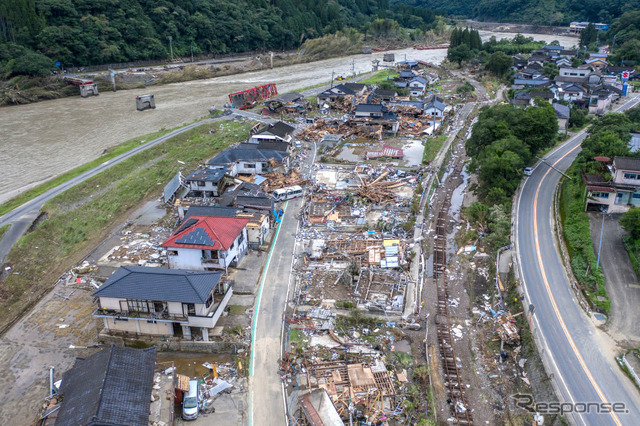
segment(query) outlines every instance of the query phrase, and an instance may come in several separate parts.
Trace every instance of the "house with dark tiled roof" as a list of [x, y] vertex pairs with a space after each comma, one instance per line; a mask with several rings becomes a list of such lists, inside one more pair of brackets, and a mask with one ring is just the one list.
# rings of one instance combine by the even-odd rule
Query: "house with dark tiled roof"
[[204, 270], [225, 269], [238, 264], [247, 252], [247, 232], [246, 227], [248, 219], [235, 217], [231, 218], [211, 217], [195, 215], [184, 221], [181, 225], [161, 246], [166, 248], [169, 268], [174, 269]]
[[295, 128], [283, 122], [279, 121], [272, 124], [268, 124], [265, 126], [256, 130], [250, 137], [248, 142], [256, 144], [263, 141], [270, 142], [275, 142], [290, 143], [293, 138]]
[[426, 78], [418, 76], [410, 80], [408, 86], [410, 90], [410, 96], [415, 97], [419, 97], [423, 96], [426, 89], [429, 83]]
[[205, 169], [198, 170], [188, 175], [185, 179], [185, 183], [189, 188], [190, 192], [188, 196], [195, 197], [216, 197], [222, 194], [227, 186], [231, 184], [231, 180], [227, 175], [227, 170], [223, 169]]
[[239, 174], [244, 175], [259, 175], [270, 172], [275, 168], [282, 166], [288, 166], [289, 152], [278, 150], [233, 148], [223, 151], [207, 163], [209, 169], [224, 169], [233, 177]]
[[435, 95], [432, 95], [424, 99], [424, 104], [423, 108], [424, 110], [424, 114], [430, 116], [438, 118], [441, 120], [444, 116], [444, 113], [447, 106], [442, 99]]
[[102, 286], [93, 293], [98, 307], [93, 316], [102, 319], [106, 332], [111, 334], [144, 335], [163, 337], [181, 337], [189, 341], [194, 337], [208, 340], [209, 331], [216, 326], [233, 293], [231, 284], [221, 281], [222, 271], [201, 271], [135, 266], [122, 266], [112, 274]]
[[156, 348], [134, 349], [113, 345], [87, 358], [77, 358], [74, 366], [64, 374], [58, 396], [62, 401], [56, 413], [55, 425], [60, 426], [119, 425], [148, 426], [156, 355]]
[[556, 103], [552, 103], [554, 111], [558, 121], [558, 132], [563, 133], [567, 133], [568, 129], [568, 125], [570, 116], [570, 110], [568, 106]]
[[319, 106], [326, 104], [330, 105], [334, 102], [339, 98], [347, 96], [362, 96], [368, 87], [364, 84], [354, 83], [343, 83], [330, 88], [324, 91], [317, 95], [317, 102]]

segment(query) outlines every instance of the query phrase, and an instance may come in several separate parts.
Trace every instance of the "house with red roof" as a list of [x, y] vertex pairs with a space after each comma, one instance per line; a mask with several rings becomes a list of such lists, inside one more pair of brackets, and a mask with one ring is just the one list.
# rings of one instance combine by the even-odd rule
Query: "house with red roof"
[[247, 252], [248, 245], [247, 230], [248, 218], [230, 217], [213, 217], [194, 215], [186, 219], [176, 231], [161, 245], [167, 249], [168, 264], [170, 269], [211, 270], [222, 269], [226, 270], [231, 266], [236, 266]]

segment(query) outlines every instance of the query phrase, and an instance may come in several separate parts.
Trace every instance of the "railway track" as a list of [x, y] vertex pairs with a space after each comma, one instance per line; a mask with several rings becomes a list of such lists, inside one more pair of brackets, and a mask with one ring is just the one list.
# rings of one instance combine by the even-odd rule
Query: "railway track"
[[[464, 393], [464, 388], [453, 345], [449, 308], [449, 298], [447, 286], [446, 267], [447, 226], [449, 219], [450, 202], [453, 189], [448, 190], [436, 219], [433, 259], [433, 276], [437, 291], [437, 310], [436, 321], [437, 336], [443, 368], [443, 380], [448, 391], [448, 400], [456, 425], [472, 425], [473, 421], [470, 408], [467, 403]], [[451, 178], [459, 178], [462, 167], [461, 163], [454, 168]]]

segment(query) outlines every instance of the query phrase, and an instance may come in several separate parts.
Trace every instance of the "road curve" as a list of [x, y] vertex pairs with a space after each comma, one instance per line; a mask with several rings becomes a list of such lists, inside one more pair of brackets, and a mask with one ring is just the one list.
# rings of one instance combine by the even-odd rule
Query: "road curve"
[[[617, 366], [610, 348], [611, 340], [598, 329], [580, 307], [571, 289], [565, 269], [556, 246], [553, 216], [553, 201], [560, 174], [542, 162], [527, 179], [519, 194], [516, 210], [515, 239], [521, 281], [524, 287], [526, 301], [536, 306], [532, 325], [544, 358], [548, 361], [547, 367], [555, 380], [560, 401], [570, 403], [625, 404], [621, 412], [598, 412], [593, 406], [580, 413], [573, 412], [567, 416], [577, 424], [592, 425], [637, 425], [640, 418], [640, 396], [637, 390]], [[545, 161], [561, 171], [567, 170], [575, 158], [586, 135], [581, 132], [547, 155]], [[618, 109], [627, 109], [638, 103], [635, 97]]]

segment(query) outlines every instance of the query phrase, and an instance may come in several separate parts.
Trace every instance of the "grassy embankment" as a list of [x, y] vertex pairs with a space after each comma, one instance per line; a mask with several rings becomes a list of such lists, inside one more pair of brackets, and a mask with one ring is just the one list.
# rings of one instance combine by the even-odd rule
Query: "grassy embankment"
[[[18, 318], [52, 288], [57, 278], [85, 256], [87, 252], [108, 235], [112, 228], [126, 219], [127, 215], [142, 202], [159, 196], [165, 184], [180, 170], [188, 172], [232, 143], [239, 142], [245, 138], [252, 123], [222, 122], [200, 126], [134, 156], [65, 192], [44, 205], [43, 210], [48, 216], [34, 231], [22, 237], [9, 254], [7, 260], [13, 267], [13, 271], [0, 286], [0, 321], [2, 333]], [[210, 129], [217, 130], [210, 134]]]
[[164, 135], [172, 130], [164, 130], [135, 138], [123, 143], [107, 149], [105, 154], [90, 162], [71, 170], [29, 190], [15, 197], [0, 205], [0, 216], [6, 213], [49, 190], [85, 172], [138, 146], [142, 143]]
[[[571, 259], [571, 265], [574, 275], [582, 289], [583, 293], [588, 297], [591, 303], [607, 313], [609, 312], [610, 304], [604, 284], [604, 276], [600, 269], [596, 270], [596, 255], [593, 248], [588, 215], [584, 210], [585, 201], [583, 197], [584, 189], [582, 181], [572, 180], [564, 180], [561, 187], [559, 204], [565, 242]], [[568, 174], [575, 175], [569, 172]]]
[[394, 70], [387, 69], [385, 70], [379, 71], [370, 77], [361, 81], [360, 83], [365, 84], [380, 84], [385, 81], [392, 80], [400, 74]]
[[424, 151], [423, 152], [423, 156], [422, 163], [427, 164], [434, 160], [448, 136], [449, 135], [440, 135], [433, 138], [427, 139]]

